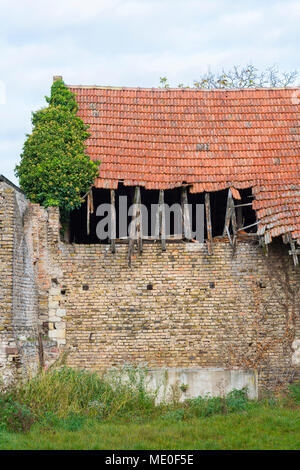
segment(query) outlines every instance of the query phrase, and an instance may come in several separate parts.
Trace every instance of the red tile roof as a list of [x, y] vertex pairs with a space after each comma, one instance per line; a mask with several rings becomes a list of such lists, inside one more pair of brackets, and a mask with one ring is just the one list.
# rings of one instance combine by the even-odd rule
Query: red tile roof
[[217, 191], [228, 187], [239, 188], [252, 187], [255, 198], [253, 205], [259, 221], [259, 232], [266, 234], [266, 240], [289, 231], [300, 244], [300, 153], [299, 149], [300, 129], [299, 115], [300, 89], [254, 89], [232, 90], [150, 89], [70, 86], [71, 91], [76, 93], [79, 106], [79, 115], [90, 128], [91, 137], [87, 143], [87, 151], [92, 159], [101, 161], [100, 176], [95, 183], [95, 187], [116, 188], [120, 180], [126, 185], [140, 185], [148, 189], [166, 189], [181, 186], [183, 182], [191, 185], [190, 192]]

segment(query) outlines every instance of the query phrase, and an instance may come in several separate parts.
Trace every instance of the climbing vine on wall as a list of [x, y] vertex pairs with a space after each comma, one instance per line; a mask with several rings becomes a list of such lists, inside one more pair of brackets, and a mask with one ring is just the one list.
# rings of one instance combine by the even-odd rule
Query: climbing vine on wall
[[[292, 364], [288, 365], [296, 330], [296, 325], [300, 318], [300, 286], [299, 279], [292, 279], [291, 271], [292, 267], [289, 258], [279, 258], [276, 264], [267, 257], [265, 265], [267, 269], [266, 284], [256, 282], [254, 275], [252, 286], [249, 290], [253, 305], [253, 312], [250, 321], [242, 317], [235, 318], [235, 322], [230, 327], [233, 337], [239, 338], [244, 331], [248, 332], [249, 340], [244, 342], [241, 348], [237, 339], [236, 344], [228, 346], [222, 352], [228, 367], [233, 365], [247, 369], [258, 369], [268, 366], [269, 371], [280, 365], [274, 365], [274, 359], [276, 355], [276, 349], [281, 349], [283, 354], [287, 361], [284, 373], [287, 381], [291, 381], [295, 374], [295, 369]], [[282, 320], [278, 325], [273, 323], [274, 304], [278, 304], [276, 308], [282, 312]], [[276, 375], [275, 370], [273, 380], [277, 387], [283, 385], [282, 377]], [[261, 289], [265, 289], [265, 295], [261, 294]], [[273, 356], [273, 365], [269, 362]]]
[[48, 106], [34, 113], [32, 117], [33, 130], [25, 142], [20, 164], [16, 166], [15, 172], [19, 179], [20, 185], [29, 199], [46, 207], [53, 206], [59, 206], [64, 219], [72, 210], [80, 207], [83, 202], [82, 198], [92, 185], [98, 173], [99, 162], [93, 162], [85, 152], [85, 142], [89, 135], [87, 127], [77, 115], [78, 107], [74, 94], [66, 87], [63, 81], [59, 79], [53, 83], [51, 90], [51, 96], [46, 98]]

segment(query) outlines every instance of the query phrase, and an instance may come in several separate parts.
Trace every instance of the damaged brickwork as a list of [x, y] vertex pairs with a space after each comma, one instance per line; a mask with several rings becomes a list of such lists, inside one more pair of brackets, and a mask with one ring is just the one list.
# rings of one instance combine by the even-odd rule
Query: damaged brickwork
[[[221, 367], [229, 369], [254, 369], [258, 371], [259, 390], [273, 389], [300, 376], [299, 346], [300, 337], [299, 300], [300, 273], [288, 253], [288, 247], [281, 242], [273, 241], [267, 257], [255, 240], [239, 240], [234, 254], [227, 239], [215, 240], [213, 254], [208, 256], [206, 244], [175, 242], [167, 244], [167, 250], [163, 253], [159, 243], [144, 243], [142, 256], [133, 252], [131, 270], [127, 261], [127, 244], [116, 244], [116, 253], [112, 254], [109, 245], [71, 245], [60, 241], [58, 209], [46, 209], [26, 202], [23, 196], [5, 184], [1, 184], [0, 216], [1, 316], [0, 320], [1, 354], [1, 373], [3, 377], [24, 369], [29, 362], [36, 368], [39, 363], [38, 333], [42, 333], [45, 364], [51, 364], [62, 352], [67, 352], [67, 365], [101, 371], [127, 362], [146, 363], [152, 367], [173, 367], [196, 368]], [[8, 348], [19, 350], [17, 356], [11, 355]], [[14, 364], [10, 358], [18, 359]]]
[[[51, 217], [46, 210], [27, 201], [23, 193], [5, 181], [0, 181], [0, 310], [0, 379], [6, 385], [25, 376], [35, 374], [40, 364], [39, 334], [44, 346], [45, 350], [50, 352], [55, 343], [48, 341], [46, 336], [42, 337], [42, 331], [43, 313], [48, 319], [48, 295], [46, 302], [42, 294], [47, 275], [43, 278], [42, 266], [43, 262], [43, 254], [47, 252], [46, 245], [41, 244], [43, 231], [48, 231]], [[45, 243], [48, 243], [49, 238], [46, 234]]]
[[32, 373], [36, 371], [38, 363], [38, 351], [37, 347], [38, 335], [38, 289], [35, 278], [32, 256], [31, 238], [24, 228], [28, 203], [22, 193], [5, 182], [0, 182], [0, 280], [1, 284], [0, 295], [1, 312], [0, 319], [0, 372], [2, 380], [6, 383], [12, 382], [25, 372]]
[[12, 367], [11, 362], [18, 357], [17, 347], [14, 338], [12, 322], [13, 318], [12, 306], [13, 276], [14, 227], [14, 203], [15, 193], [10, 187], [3, 183], [0, 183], [0, 283], [1, 287], [0, 294], [1, 309], [0, 322], [0, 369], [1, 379], [10, 382], [14, 377], [15, 367]]

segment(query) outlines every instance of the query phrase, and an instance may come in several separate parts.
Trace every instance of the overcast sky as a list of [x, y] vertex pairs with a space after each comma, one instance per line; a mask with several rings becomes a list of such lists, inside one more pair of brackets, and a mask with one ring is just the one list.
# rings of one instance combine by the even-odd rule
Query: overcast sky
[[167, 75], [170, 85], [176, 86], [180, 83], [191, 84], [209, 68], [213, 70], [251, 63], [262, 69], [274, 64], [284, 71], [299, 69], [300, 19], [300, 1], [244, 0], [34, 0], [0, 0], [0, 123], [0, 172], [16, 183], [14, 168], [19, 159], [26, 133], [31, 131], [31, 112], [45, 105], [44, 96], [49, 94], [53, 75], [62, 75], [67, 84], [106, 85], [117, 85], [147, 87], [158, 86], [160, 77]]

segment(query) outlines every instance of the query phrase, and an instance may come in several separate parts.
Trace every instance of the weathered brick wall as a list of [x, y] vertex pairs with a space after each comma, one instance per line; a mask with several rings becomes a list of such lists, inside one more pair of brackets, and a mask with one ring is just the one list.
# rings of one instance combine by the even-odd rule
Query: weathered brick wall
[[[19, 338], [24, 325], [28, 335], [22, 335], [23, 340], [27, 337], [27, 342], [23, 344], [22, 357], [27, 353], [28, 359], [28, 363], [32, 362], [28, 356], [41, 353], [49, 362], [57, 358], [57, 341], [53, 341], [48, 337], [49, 315], [49, 304], [51, 295], [52, 277], [60, 273], [60, 267], [56, 268], [55, 260], [59, 252], [58, 246], [59, 236], [59, 216], [58, 209], [52, 208], [46, 209], [36, 204], [29, 203], [24, 217], [23, 226], [24, 242], [23, 251], [24, 262], [19, 268], [20, 273], [23, 273], [23, 282], [19, 282], [19, 287], [15, 289], [18, 294], [21, 290], [23, 310], [21, 307], [19, 316], [18, 327], [14, 329], [19, 332]], [[39, 348], [38, 339], [38, 335], [42, 335], [43, 343], [43, 351]], [[34, 364], [35, 369], [43, 358], [35, 357]], [[16, 310], [14, 313], [14, 319], [18, 318]], [[53, 216], [55, 228], [53, 232]]]
[[68, 364], [72, 366], [101, 370], [130, 361], [138, 363], [145, 362], [154, 367], [237, 367], [258, 369], [260, 388], [272, 388], [292, 378], [300, 369], [292, 364], [292, 344], [295, 337], [300, 337], [299, 313], [297, 322], [294, 311], [298, 299], [289, 294], [289, 289], [295, 294], [300, 280], [284, 245], [274, 243], [267, 258], [257, 243], [239, 241], [234, 256], [230, 244], [223, 240], [215, 243], [213, 256], [208, 256], [206, 246], [180, 243], [168, 244], [166, 252], [162, 252], [159, 244], [145, 244], [143, 255], [134, 257], [132, 270], [128, 268], [126, 257], [127, 245], [117, 245], [117, 254], [111, 254], [109, 245], [59, 245], [59, 252], [55, 257], [62, 270], [50, 292], [50, 338], [57, 339], [69, 349]]
[[24, 222], [28, 214], [29, 205], [23, 194], [3, 181], [0, 185], [0, 376], [6, 385], [15, 380], [18, 376], [23, 375], [27, 372], [36, 370], [38, 363], [38, 290], [34, 268], [32, 240], [31, 233], [24, 230]]
[[28, 228], [28, 221], [30, 225], [34, 220], [31, 216], [31, 206], [22, 194], [16, 191], [15, 193], [14, 216], [14, 244], [13, 267], [13, 299], [12, 303], [13, 311], [13, 315], [12, 322], [15, 340], [19, 353], [21, 374], [28, 372], [32, 374], [36, 371], [39, 363], [38, 352], [38, 323], [39, 319], [38, 288], [36, 280], [35, 267], [35, 261], [33, 257], [33, 240], [31, 231], [24, 230], [24, 227]]
[[0, 182], [0, 287], [0, 376], [0, 380], [10, 381], [13, 377], [13, 368], [11, 368], [11, 364], [13, 356], [7, 354], [9, 348], [15, 346], [12, 324], [12, 300], [13, 278], [13, 258], [14, 236], [14, 191], [8, 185]]
[[[294, 267], [286, 246], [281, 243], [273, 243], [266, 258], [257, 242], [239, 240], [235, 254], [226, 240], [215, 241], [213, 256], [208, 256], [206, 245], [179, 243], [167, 244], [167, 251], [162, 253], [160, 244], [145, 244], [143, 254], [133, 256], [132, 269], [128, 268], [126, 244], [117, 244], [117, 254], [111, 254], [109, 245], [69, 245], [59, 241], [59, 214], [56, 208], [46, 210], [36, 205], [29, 204], [9, 186], [2, 184], [0, 188], [0, 337], [1, 341], [0, 364], [7, 375], [16, 370], [18, 365], [38, 367], [38, 350], [37, 335], [40, 328], [44, 334], [44, 350], [46, 362], [50, 363], [64, 351], [68, 351], [67, 361], [70, 366], [83, 367], [100, 371], [126, 362], [147, 363], [153, 367], [214, 367], [258, 369], [260, 390], [273, 388], [299, 375], [299, 359], [292, 346], [300, 343], [299, 298], [300, 273]], [[19, 349], [19, 356], [7, 355], [7, 346]]]

